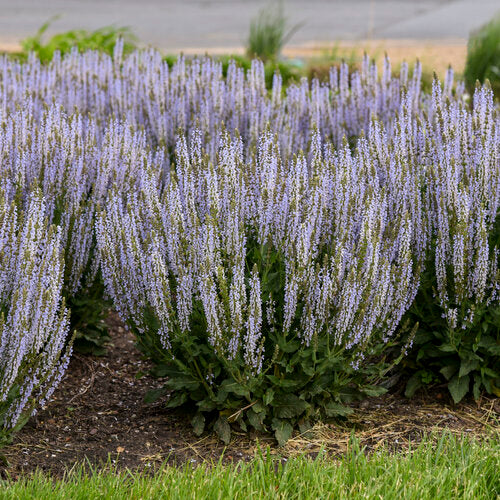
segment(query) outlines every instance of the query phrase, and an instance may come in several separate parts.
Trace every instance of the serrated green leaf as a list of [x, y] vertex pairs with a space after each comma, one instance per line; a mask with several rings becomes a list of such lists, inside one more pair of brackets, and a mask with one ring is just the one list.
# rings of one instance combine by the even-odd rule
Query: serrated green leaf
[[263, 398], [263, 401], [264, 405], [269, 406], [272, 402], [274, 398], [274, 390], [270, 388], [270, 389], [267, 390]]
[[368, 396], [375, 396], [373, 397], [379, 396], [386, 393], [387, 389], [381, 386], [369, 385], [371, 386], [366, 386], [362, 388], [362, 392]]
[[325, 414], [330, 418], [341, 416], [347, 416], [353, 413], [353, 410], [349, 407], [333, 401], [330, 401], [324, 406]]
[[285, 353], [290, 353], [295, 352], [299, 349], [301, 345], [299, 341], [295, 340], [289, 341], [288, 342], [282, 338], [278, 336], [278, 344], [280, 351], [284, 352]]
[[431, 332], [427, 330], [419, 329], [415, 335], [413, 342], [414, 345], [419, 346], [428, 342], [433, 341], [434, 337]]
[[205, 398], [197, 403], [198, 409], [201, 411], [206, 411], [204, 412], [215, 410], [216, 406], [215, 402], [208, 398]]
[[445, 343], [438, 347], [439, 351], [446, 353], [456, 352], [456, 348], [453, 345]]
[[228, 396], [228, 392], [224, 390], [220, 389], [219, 389], [216, 396], [217, 402], [222, 403], [226, 400]]
[[167, 389], [165, 387], [161, 387], [163, 388], [149, 390], [146, 394], [144, 398], [144, 402], [147, 403], [152, 403], [156, 401], [167, 393]]
[[176, 393], [171, 397], [169, 399], [166, 406], [169, 408], [173, 408], [178, 407], [184, 404], [187, 400], [187, 394], [184, 392], [180, 392]]
[[267, 378], [271, 381], [274, 386], [285, 389], [288, 389], [297, 387], [301, 382], [297, 380], [283, 379], [280, 378], [273, 375], [267, 375]]
[[470, 378], [469, 375], [462, 377], [455, 375], [448, 384], [448, 388], [453, 399], [455, 403], [460, 402], [467, 393], [469, 389]]
[[481, 370], [480, 369], [482, 375], [485, 376], [495, 379], [500, 377], [500, 374], [492, 369], [488, 367], [482, 367]]
[[473, 392], [473, 396], [476, 401], [478, 400], [480, 396], [481, 378], [481, 377], [477, 375], [475, 376], [474, 377]]
[[405, 391], [405, 395], [408, 399], [409, 398], [413, 397], [416, 391], [421, 387], [422, 387], [422, 383], [421, 379], [420, 372], [416, 372], [411, 376], [406, 385]]
[[479, 368], [479, 361], [476, 359], [469, 359], [467, 360], [462, 360], [461, 364], [460, 365], [460, 369], [458, 375], [460, 377], [462, 377]]
[[328, 371], [338, 371], [343, 369], [344, 365], [343, 360], [337, 357], [330, 356], [323, 360], [319, 365], [317, 371], [320, 373], [324, 373]]
[[279, 418], [292, 418], [300, 415], [306, 410], [308, 406], [306, 402], [293, 394], [280, 394], [275, 396], [273, 406], [275, 415]]
[[240, 427], [243, 432], [247, 432], [247, 426], [244, 418], [241, 418], [237, 421], [240, 426]]
[[198, 381], [191, 377], [183, 374], [182, 376], [173, 377], [169, 378], [165, 384], [167, 387], [173, 390], [186, 390], [190, 392], [195, 391], [201, 385]]
[[275, 436], [278, 442], [279, 446], [284, 446], [290, 438], [292, 434], [293, 429], [292, 425], [285, 420], [280, 419], [276, 418], [273, 418], [272, 423], [272, 427], [275, 432]]
[[314, 367], [309, 363], [303, 362], [301, 365], [303, 371], [305, 375], [309, 376], [307, 377], [312, 377], [315, 375], [316, 371]]
[[305, 437], [310, 437], [308, 436], [313, 433], [311, 433], [312, 426], [311, 422], [307, 419], [300, 419], [298, 423], [300, 433]]
[[493, 337], [488, 335], [484, 335], [480, 340], [478, 343], [478, 346], [484, 348], [489, 353], [493, 355], [500, 355], [500, 345]]
[[200, 412], [197, 412], [191, 420], [191, 423], [193, 427], [193, 431], [196, 436], [200, 436], [203, 432], [205, 427], [205, 419], [204, 415]]
[[220, 439], [227, 445], [228, 445], [230, 441], [231, 431], [230, 426], [228, 422], [226, 417], [220, 416], [217, 420], [214, 425], [214, 429]]
[[245, 387], [238, 383], [232, 379], [225, 379], [220, 386], [220, 390], [224, 391], [228, 393], [232, 393], [242, 397], [249, 397], [249, 390]]
[[265, 416], [264, 412], [257, 413], [251, 408], [247, 413], [247, 417], [250, 424], [254, 428], [259, 431], [265, 431], [264, 420]]
[[[157, 365], [152, 368], [150, 372], [152, 376], [160, 378], [165, 377], [169, 374], [169, 368], [165, 365]], [[180, 373], [178, 372], [176, 371], [176, 373]]]
[[452, 376], [456, 373], [457, 369], [457, 366], [455, 365], [447, 365], [440, 369], [440, 373], [447, 379], [445, 380], [450, 380]]
[[261, 413], [266, 412], [266, 407], [259, 401], [258, 401], [252, 406], [252, 410], [256, 413]]

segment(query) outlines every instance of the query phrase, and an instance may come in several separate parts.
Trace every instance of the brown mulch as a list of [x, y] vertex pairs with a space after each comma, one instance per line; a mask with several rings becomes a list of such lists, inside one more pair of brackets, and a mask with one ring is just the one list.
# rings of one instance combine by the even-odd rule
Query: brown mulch
[[205, 433], [200, 439], [193, 435], [189, 422], [190, 416], [179, 411], [164, 408], [164, 402], [148, 404], [143, 401], [146, 391], [161, 386], [161, 381], [146, 375], [138, 378], [136, 374], [146, 372], [150, 367], [135, 347], [133, 337], [123, 327], [115, 314], [109, 317], [112, 340], [106, 355], [102, 357], [75, 355], [62, 382], [49, 405], [38, 413], [15, 437], [13, 443], [2, 451], [10, 464], [5, 472], [13, 479], [37, 469], [59, 476], [76, 464], [86, 464], [94, 468], [107, 467], [150, 470], [163, 462], [180, 464], [216, 461], [222, 457], [224, 461], [250, 460], [259, 448], [270, 447], [272, 453], [288, 456], [304, 453], [315, 456], [322, 447], [332, 454], [340, 454], [346, 452], [353, 429], [361, 445], [371, 451], [383, 446], [396, 450], [408, 448], [409, 443], [417, 443], [425, 434], [446, 429], [454, 434], [467, 434], [481, 438], [499, 431], [500, 399], [483, 398], [478, 404], [471, 401], [455, 406], [451, 404], [444, 390], [439, 388], [410, 400], [405, 399], [401, 394], [401, 390], [356, 404], [355, 413], [343, 424], [320, 424], [305, 434], [295, 436], [280, 450], [271, 435], [234, 433], [230, 445], [226, 447], [211, 433]]

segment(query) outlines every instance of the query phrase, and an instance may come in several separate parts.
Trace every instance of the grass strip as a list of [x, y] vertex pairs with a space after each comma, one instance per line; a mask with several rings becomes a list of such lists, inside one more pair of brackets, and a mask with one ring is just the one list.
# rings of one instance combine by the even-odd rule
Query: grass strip
[[268, 498], [273, 499], [310, 499], [317, 498], [340, 499], [376, 498], [391, 499], [494, 499], [500, 497], [500, 441], [497, 436], [478, 441], [445, 433], [439, 438], [430, 436], [414, 449], [407, 452], [392, 453], [386, 448], [367, 455], [355, 438], [351, 440], [349, 452], [338, 459], [328, 458], [321, 452], [315, 460], [303, 456], [286, 460], [261, 452], [252, 462], [229, 465], [218, 464], [186, 465], [182, 467], [162, 466], [155, 474], [124, 472], [117, 473], [112, 470], [89, 472], [80, 467], [69, 472], [64, 479], [53, 479], [39, 472], [15, 481], [8, 479], [0, 482], [0, 499], [7, 499], [124, 499], [226, 499]]

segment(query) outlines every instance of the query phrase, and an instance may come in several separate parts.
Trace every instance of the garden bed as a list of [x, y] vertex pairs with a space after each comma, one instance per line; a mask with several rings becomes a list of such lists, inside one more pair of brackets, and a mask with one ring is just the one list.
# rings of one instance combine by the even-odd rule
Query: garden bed
[[2, 450], [10, 464], [4, 471], [14, 478], [39, 469], [59, 477], [75, 464], [87, 464], [98, 469], [113, 464], [120, 470], [125, 468], [143, 470], [154, 468], [164, 462], [172, 464], [199, 463], [218, 460], [222, 456], [226, 462], [252, 459], [259, 447], [270, 447], [272, 452], [285, 457], [304, 454], [314, 457], [322, 447], [333, 455], [346, 453], [352, 431], [369, 453], [385, 446], [394, 451], [406, 450], [410, 443], [415, 444], [431, 432], [447, 430], [455, 434], [467, 434], [480, 439], [499, 431], [500, 399], [483, 397], [476, 403], [470, 400], [453, 406], [444, 386], [422, 391], [410, 400], [403, 396], [404, 385], [400, 385], [386, 395], [356, 403], [356, 412], [344, 422], [317, 425], [306, 435], [295, 434], [282, 449], [277, 446], [273, 435], [253, 432], [246, 435], [234, 433], [230, 445], [225, 447], [213, 433], [204, 433], [199, 439], [194, 435], [189, 420], [191, 416], [178, 411], [164, 408], [165, 399], [149, 404], [143, 400], [147, 391], [161, 386], [163, 382], [146, 375], [138, 379], [137, 374], [146, 372], [151, 366], [134, 346], [133, 336], [126, 330], [114, 312], [108, 318], [112, 340], [105, 357], [74, 355], [64, 378], [47, 407], [39, 411], [15, 437], [13, 444]]

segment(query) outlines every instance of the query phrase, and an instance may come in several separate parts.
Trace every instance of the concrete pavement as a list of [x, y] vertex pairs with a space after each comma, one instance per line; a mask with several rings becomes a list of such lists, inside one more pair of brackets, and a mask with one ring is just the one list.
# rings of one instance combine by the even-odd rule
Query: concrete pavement
[[[51, 16], [62, 15], [49, 29], [48, 34], [78, 28], [95, 29], [106, 25], [129, 26], [144, 44], [150, 44], [170, 52], [197, 47], [203, 50], [240, 47], [244, 45], [250, 21], [267, 2], [255, 0], [30, 0], [0, 0], [0, 45], [15, 45], [23, 38], [33, 34]], [[480, 26], [500, 11], [500, 0], [285, 0], [284, 5], [291, 24], [299, 22], [305, 23], [290, 41], [290, 45], [322, 44], [339, 40], [352, 41], [375, 39], [393, 40], [398, 39], [430, 40], [446, 43], [450, 40], [466, 40], [470, 31]]]

